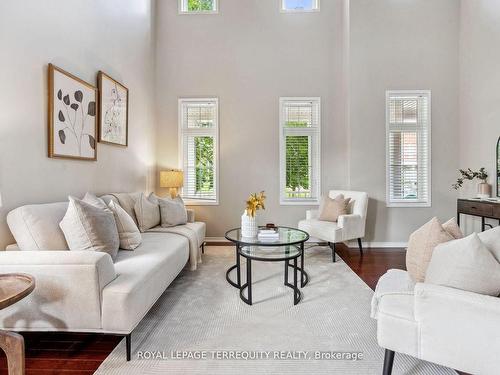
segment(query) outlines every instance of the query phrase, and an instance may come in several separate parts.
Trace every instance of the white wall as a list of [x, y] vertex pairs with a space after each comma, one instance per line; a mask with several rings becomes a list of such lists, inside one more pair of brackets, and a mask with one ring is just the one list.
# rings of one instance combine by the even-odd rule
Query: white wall
[[[495, 179], [496, 165], [495, 161], [496, 155], [495, 150], [500, 131], [500, 48], [500, 2], [496, 0], [462, 0], [461, 5], [460, 62], [460, 143], [459, 164], [460, 168], [469, 168], [478, 169], [482, 166], [486, 168], [490, 176], [489, 182], [496, 188]], [[480, 229], [479, 220], [473, 220], [469, 219], [463, 223], [467, 232]], [[463, 196], [474, 196], [477, 182], [466, 184], [461, 194]]]
[[[350, 160], [350, 184], [353, 189], [367, 191], [371, 195], [366, 238], [378, 242], [406, 242], [410, 233], [434, 216], [446, 220], [455, 215], [456, 194], [451, 188], [458, 166], [459, 119], [458, 114], [458, 72], [459, 2], [455, 0], [432, 1], [428, 0], [350, 0], [349, 72]], [[385, 90], [427, 89], [432, 91], [432, 208], [386, 208], [385, 124]]]
[[[162, 1], [158, 3], [157, 66], [157, 103], [159, 112], [158, 155], [159, 168], [178, 167], [177, 97], [219, 97], [220, 104], [220, 206], [196, 206], [197, 216], [208, 223], [208, 236], [222, 236], [227, 229], [238, 226], [247, 196], [252, 192], [265, 190], [268, 197], [266, 210], [262, 214], [261, 221], [296, 226], [299, 219], [305, 217], [305, 206], [279, 206], [279, 96], [320, 96], [322, 100], [322, 136], [323, 190], [335, 187], [346, 187], [348, 170], [346, 162], [347, 144], [342, 77], [342, 0], [322, 1], [320, 13], [289, 14], [279, 13], [278, 0], [227, 0], [220, 2], [220, 13], [216, 15], [178, 15], [176, 1]], [[166, 190], [158, 189], [160, 194], [165, 194]]]
[[[154, 139], [155, 130], [153, 94], [153, 56], [154, 38], [152, 16], [154, 2], [150, 0], [70, 0], [5, 0], [0, 2], [0, 119], [0, 189], [4, 206], [0, 210], [0, 248], [11, 242], [12, 238], [5, 223], [5, 215], [11, 209], [23, 204], [66, 200], [68, 194], [81, 195], [88, 191], [99, 193], [114, 191], [126, 191], [143, 190], [154, 185], [155, 144]], [[129, 148], [123, 148], [98, 144], [98, 162], [49, 159], [47, 155], [47, 65], [50, 62], [95, 85], [97, 71], [101, 69], [130, 88]]]

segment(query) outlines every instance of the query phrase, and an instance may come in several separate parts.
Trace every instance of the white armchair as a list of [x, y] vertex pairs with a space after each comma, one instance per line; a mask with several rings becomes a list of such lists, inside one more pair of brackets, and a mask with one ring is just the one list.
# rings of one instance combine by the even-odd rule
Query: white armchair
[[342, 193], [347, 198], [351, 198], [351, 202], [349, 205], [349, 214], [340, 216], [337, 222], [322, 221], [318, 220], [319, 214], [318, 210], [310, 210], [306, 212], [306, 219], [300, 221], [298, 225], [299, 229], [306, 231], [311, 236], [327, 242], [332, 251], [332, 259], [335, 263], [335, 244], [353, 239], [357, 239], [360, 251], [362, 254], [362, 245], [361, 240], [364, 236], [368, 202], [368, 195], [364, 192], [350, 191], [333, 190], [329, 191], [329, 198], [334, 198]]
[[379, 345], [386, 350], [383, 372], [384, 375], [391, 375], [395, 352], [401, 353], [472, 374], [497, 374], [500, 365], [500, 298], [473, 293], [452, 288], [424, 283], [413, 283], [405, 270], [389, 270], [378, 282], [372, 302], [372, 317], [377, 319], [377, 338]]

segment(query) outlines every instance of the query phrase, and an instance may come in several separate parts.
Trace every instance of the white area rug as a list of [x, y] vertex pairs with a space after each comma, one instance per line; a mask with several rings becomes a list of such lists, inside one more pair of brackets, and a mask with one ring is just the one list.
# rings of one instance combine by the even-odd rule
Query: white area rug
[[[370, 303], [373, 292], [344, 262], [331, 263], [331, 252], [326, 248], [317, 247], [307, 250], [306, 269], [310, 276], [310, 282], [302, 290], [304, 299], [294, 307], [292, 290], [283, 285], [284, 262], [270, 263], [252, 261], [253, 289], [253, 306], [248, 306], [240, 300], [238, 291], [225, 281], [225, 270], [234, 263], [234, 247], [208, 247], [198, 272], [184, 271], [168, 289], [132, 334], [132, 360], [126, 363], [124, 339], [97, 370], [96, 374], [312, 374], [382, 374], [383, 353], [376, 341], [376, 322], [369, 317]], [[437, 366], [396, 353], [394, 374], [456, 374], [452, 370]], [[314, 360], [316, 352], [362, 352], [362, 360]], [[172, 359], [172, 351], [190, 351], [191, 355], [207, 356], [207, 359]], [[266, 357], [267, 352], [271, 359], [215, 359], [231, 355]], [[151, 355], [160, 357], [155, 359], [140, 358]], [[275, 356], [285, 356], [278, 360]]]

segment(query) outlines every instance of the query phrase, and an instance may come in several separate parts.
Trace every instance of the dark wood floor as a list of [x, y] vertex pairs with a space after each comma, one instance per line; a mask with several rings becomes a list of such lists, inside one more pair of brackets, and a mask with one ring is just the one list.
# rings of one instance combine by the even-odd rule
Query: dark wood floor
[[[48, 333], [25, 333], [26, 355], [26, 374], [40, 375], [57, 374], [85, 375], [93, 373], [121, 340], [121, 338], [112, 335], [92, 334]], [[379, 277], [391, 268], [405, 268], [405, 252], [401, 249], [366, 249], [362, 258], [358, 249], [350, 249], [342, 245], [337, 245], [337, 253], [373, 290]], [[7, 374], [6, 358], [0, 350], [0, 374]]]

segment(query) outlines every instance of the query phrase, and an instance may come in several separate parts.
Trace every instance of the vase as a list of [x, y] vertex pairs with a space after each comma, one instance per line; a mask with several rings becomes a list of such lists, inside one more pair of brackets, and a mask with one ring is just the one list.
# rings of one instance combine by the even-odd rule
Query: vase
[[258, 233], [258, 229], [256, 217], [248, 216], [245, 210], [243, 214], [241, 217], [241, 233], [242, 237], [252, 238], [257, 236]]
[[490, 184], [483, 182], [478, 184], [477, 198], [485, 199], [491, 197], [492, 188]]

